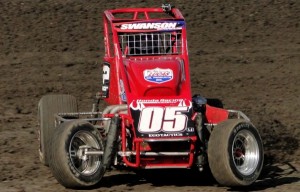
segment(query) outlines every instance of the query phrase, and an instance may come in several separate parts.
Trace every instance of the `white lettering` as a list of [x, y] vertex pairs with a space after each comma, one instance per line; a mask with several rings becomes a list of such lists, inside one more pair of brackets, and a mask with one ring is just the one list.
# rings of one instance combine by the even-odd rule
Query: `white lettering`
[[121, 25], [120, 29], [125, 30], [134, 30], [151, 29], [163, 30], [168, 29], [176, 29], [177, 22], [170, 23], [164, 22], [166, 23], [139, 23], [123, 24]]
[[149, 137], [172, 137], [179, 136], [183, 136], [183, 134], [181, 133], [163, 133], [159, 134], [148, 134]]
[[138, 129], [140, 133], [153, 133], [161, 131], [168, 132], [180, 132], [185, 130], [187, 123], [188, 117], [183, 113], [188, 112], [188, 107], [182, 106], [179, 106], [175, 107], [168, 107], [164, 108], [160, 107], [152, 107], [144, 108], [141, 112]]

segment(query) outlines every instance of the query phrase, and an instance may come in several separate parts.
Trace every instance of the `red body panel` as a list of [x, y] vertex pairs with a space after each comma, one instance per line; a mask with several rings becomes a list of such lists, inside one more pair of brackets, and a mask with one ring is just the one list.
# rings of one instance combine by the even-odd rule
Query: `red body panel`
[[217, 124], [227, 119], [229, 114], [228, 110], [223, 109], [214, 107], [207, 105], [206, 106], [206, 118], [208, 122], [208, 123], [213, 124]]
[[[183, 75], [180, 75], [185, 72], [181, 70], [183, 63], [178, 60], [174, 60], [163, 59], [159, 59], [147, 60], [127, 60], [125, 63], [127, 73], [127, 77], [129, 82], [136, 82], [128, 85], [130, 88], [130, 92], [133, 96], [138, 97], [150, 97], [173, 96], [178, 96], [180, 93], [180, 86], [184, 81]], [[163, 65], [158, 65], [158, 63], [163, 63]], [[165, 77], [166, 81], [162, 82]]]

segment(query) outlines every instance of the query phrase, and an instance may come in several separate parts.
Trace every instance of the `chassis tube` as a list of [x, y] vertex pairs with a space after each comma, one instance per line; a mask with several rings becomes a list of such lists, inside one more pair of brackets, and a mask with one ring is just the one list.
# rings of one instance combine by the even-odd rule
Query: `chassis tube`
[[[140, 145], [139, 143], [141, 142], [135, 142], [136, 144], [136, 162], [134, 163], [130, 162], [127, 158], [127, 156], [123, 156], [123, 160], [126, 164], [127, 165], [131, 167], [135, 167], [135, 168], [140, 166]], [[122, 152], [125, 153], [126, 151], [126, 128], [124, 120], [122, 118], [122, 123], [121, 121], [122, 127], [122, 132], [121, 130], [122, 136]]]

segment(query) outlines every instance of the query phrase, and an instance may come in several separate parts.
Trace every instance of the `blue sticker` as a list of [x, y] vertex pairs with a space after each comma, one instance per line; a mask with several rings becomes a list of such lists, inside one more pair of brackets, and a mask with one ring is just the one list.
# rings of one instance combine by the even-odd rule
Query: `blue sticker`
[[146, 81], [154, 83], [158, 83], [158, 84], [167, 82], [172, 80], [173, 78], [173, 71], [170, 69], [164, 69], [157, 68], [153, 69], [145, 70], [143, 72], [144, 78]]
[[125, 102], [127, 101], [127, 99], [126, 95], [123, 81], [120, 79], [119, 83], [120, 81], [120, 89], [121, 93], [120, 96], [122, 101]]

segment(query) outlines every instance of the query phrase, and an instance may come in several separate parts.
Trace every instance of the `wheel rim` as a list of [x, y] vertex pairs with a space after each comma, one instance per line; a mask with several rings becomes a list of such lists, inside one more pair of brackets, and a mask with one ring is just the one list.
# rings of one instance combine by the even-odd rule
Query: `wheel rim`
[[246, 130], [240, 130], [242, 131], [238, 132], [234, 139], [232, 147], [232, 155], [234, 164], [237, 170], [242, 174], [248, 176], [246, 175], [251, 175], [256, 169], [258, 165], [260, 157], [258, 143], [255, 137], [250, 131]]
[[95, 155], [84, 155], [84, 150], [82, 149], [100, 149], [100, 146], [97, 140], [94, 135], [93, 136], [90, 132], [84, 131], [79, 131], [72, 137], [69, 148], [69, 151], [71, 162], [76, 171], [79, 172], [84, 175], [91, 175], [96, 172], [99, 168], [101, 163], [101, 156]]

